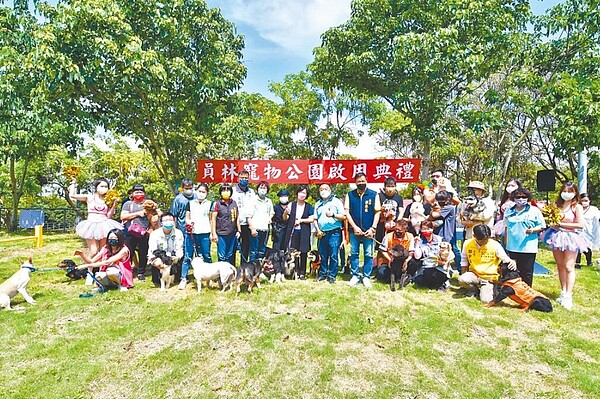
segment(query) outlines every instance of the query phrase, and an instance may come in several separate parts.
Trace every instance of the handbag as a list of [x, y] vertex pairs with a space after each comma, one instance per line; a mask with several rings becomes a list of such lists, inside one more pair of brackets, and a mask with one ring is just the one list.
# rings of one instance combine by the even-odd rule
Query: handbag
[[137, 223], [131, 223], [128, 229], [128, 233], [133, 236], [138, 237], [142, 237], [146, 235], [148, 229], [141, 224]]

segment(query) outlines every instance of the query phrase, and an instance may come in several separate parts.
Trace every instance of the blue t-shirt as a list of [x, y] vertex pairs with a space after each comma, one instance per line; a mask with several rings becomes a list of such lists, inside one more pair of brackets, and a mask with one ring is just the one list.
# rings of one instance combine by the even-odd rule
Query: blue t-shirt
[[320, 230], [326, 232], [342, 227], [342, 221], [338, 220], [335, 216], [328, 217], [326, 214], [327, 210], [331, 209], [334, 214], [344, 214], [345, 210], [344, 205], [341, 200], [331, 195], [326, 201], [320, 200], [315, 204], [315, 209], [314, 213]]
[[525, 234], [528, 228], [537, 229], [538, 227], [545, 228], [546, 226], [542, 213], [538, 208], [527, 204], [521, 211], [517, 211], [516, 206], [506, 209], [504, 216], [504, 223], [507, 229], [506, 238], [506, 250], [513, 252], [528, 253], [538, 253], [538, 233]]

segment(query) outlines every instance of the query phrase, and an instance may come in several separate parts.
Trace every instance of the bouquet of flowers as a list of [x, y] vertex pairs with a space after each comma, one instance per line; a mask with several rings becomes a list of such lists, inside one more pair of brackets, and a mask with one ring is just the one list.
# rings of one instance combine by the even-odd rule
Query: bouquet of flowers
[[117, 202], [121, 200], [121, 197], [117, 190], [113, 189], [109, 189], [105, 195], [104, 199], [106, 204], [110, 206], [111, 205], [117, 201]]
[[62, 171], [63, 176], [69, 181], [75, 180], [78, 176], [80, 172], [80, 168], [76, 166], [72, 165], [65, 165]]
[[555, 226], [559, 224], [562, 219], [562, 217], [560, 209], [554, 205], [546, 205], [541, 211], [544, 218], [547, 226]]

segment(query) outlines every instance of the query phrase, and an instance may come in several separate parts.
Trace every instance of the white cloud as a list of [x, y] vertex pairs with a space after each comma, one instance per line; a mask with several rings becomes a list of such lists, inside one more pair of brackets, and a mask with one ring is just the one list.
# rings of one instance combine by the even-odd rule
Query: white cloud
[[350, 0], [228, 0], [230, 1], [210, 2], [221, 8], [224, 16], [233, 22], [246, 24], [256, 31], [260, 37], [277, 45], [282, 49], [291, 53], [310, 53], [312, 49], [320, 44], [320, 35], [329, 28], [340, 24], [350, 18]]

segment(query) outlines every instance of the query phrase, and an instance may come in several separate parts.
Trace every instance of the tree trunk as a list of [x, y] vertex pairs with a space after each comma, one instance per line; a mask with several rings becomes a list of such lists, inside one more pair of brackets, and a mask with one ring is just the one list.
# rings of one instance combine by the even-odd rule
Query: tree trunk
[[13, 232], [17, 230], [18, 212], [18, 208], [21, 198], [23, 194], [23, 186], [28, 167], [28, 160], [26, 159], [23, 166], [23, 171], [18, 182], [16, 174], [16, 160], [12, 155], [10, 158], [9, 165], [10, 181], [12, 198], [11, 213], [9, 227], [9, 231]]

